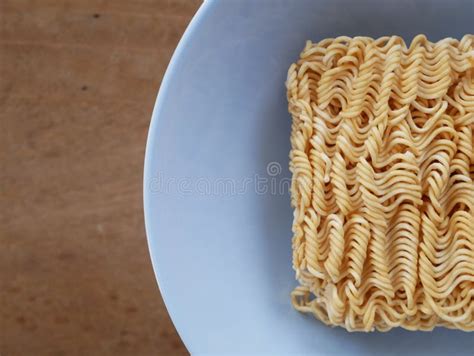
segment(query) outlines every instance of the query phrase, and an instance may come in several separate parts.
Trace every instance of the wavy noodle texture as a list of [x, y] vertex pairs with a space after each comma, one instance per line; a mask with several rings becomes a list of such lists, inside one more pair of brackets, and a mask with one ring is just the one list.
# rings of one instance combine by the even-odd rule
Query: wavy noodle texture
[[375, 40], [367, 37], [326, 39], [316, 44], [307, 42], [299, 60], [289, 68], [286, 86], [292, 121], [290, 167], [292, 173], [291, 202], [294, 209], [293, 266], [300, 285], [292, 292], [292, 303], [297, 310], [312, 314], [327, 325], [343, 327], [350, 331], [386, 331], [394, 327], [416, 330], [430, 330], [437, 326], [474, 331], [474, 153], [473, 146], [474, 108], [474, 35], [467, 35], [460, 40], [449, 38], [433, 43], [420, 34], [407, 46], [401, 37], [383, 37]]

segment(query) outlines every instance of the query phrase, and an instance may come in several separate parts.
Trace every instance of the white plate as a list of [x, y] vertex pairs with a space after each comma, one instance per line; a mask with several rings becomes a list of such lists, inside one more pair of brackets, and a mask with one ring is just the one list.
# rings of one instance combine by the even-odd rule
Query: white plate
[[474, 337], [467, 333], [442, 329], [429, 333], [394, 330], [388, 333], [348, 333], [342, 329], [330, 329], [310, 316], [301, 315], [291, 307], [289, 293], [296, 284], [291, 266], [291, 230], [292, 212], [287, 191], [290, 118], [288, 114], [284, 83], [288, 67], [297, 57], [307, 39], [318, 40], [327, 37], [362, 34], [377, 37], [387, 34], [399, 34], [408, 39], [419, 33], [426, 33], [432, 41], [448, 36], [459, 37], [473, 30], [474, 7], [471, 1], [234, 1], [205, 1], [182, 38], [168, 69], [159, 93], [150, 128], [145, 161], [144, 196], [147, 235], [153, 264], [163, 297], [173, 321], [187, 348], [193, 353], [262, 353], [279, 354], [296, 353], [361, 355], [374, 354], [473, 354]]

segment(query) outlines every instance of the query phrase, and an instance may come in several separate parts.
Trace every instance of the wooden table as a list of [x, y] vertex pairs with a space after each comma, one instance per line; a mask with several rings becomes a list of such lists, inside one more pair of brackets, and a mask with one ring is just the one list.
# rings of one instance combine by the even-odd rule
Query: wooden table
[[147, 130], [157, 90], [172, 53], [188, 22], [200, 4], [200, 0], [1, 0], [0, 5], [0, 307], [0, 355], [162, 355], [187, 354], [171, 323], [158, 291], [148, 253], [144, 228], [142, 204], [142, 174]]

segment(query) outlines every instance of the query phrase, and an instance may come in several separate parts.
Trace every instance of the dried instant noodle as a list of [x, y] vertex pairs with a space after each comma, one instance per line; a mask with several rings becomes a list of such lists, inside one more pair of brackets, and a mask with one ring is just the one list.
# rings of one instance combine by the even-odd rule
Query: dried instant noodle
[[412, 330], [430, 330], [437, 326], [474, 331], [474, 159], [473, 142], [474, 114], [474, 35], [466, 35], [460, 40], [449, 38], [434, 43], [419, 34], [408, 47], [401, 38], [396, 36], [373, 39], [365, 37], [325, 39], [318, 43], [307, 43], [298, 61], [289, 68], [286, 85], [290, 112], [293, 119], [291, 137], [290, 169], [292, 173], [291, 202], [294, 209], [293, 264], [299, 284], [292, 294], [292, 302], [297, 310], [313, 314], [324, 323], [354, 331], [388, 330], [396, 326]]

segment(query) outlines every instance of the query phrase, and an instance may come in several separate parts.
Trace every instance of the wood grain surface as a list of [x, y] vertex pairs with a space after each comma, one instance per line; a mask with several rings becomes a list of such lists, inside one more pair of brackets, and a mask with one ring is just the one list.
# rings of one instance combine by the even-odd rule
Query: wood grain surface
[[145, 143], [150, 118], [159, 84], [174, 49], [185, 28], [200, 4], [200, 0], [0, 0], [0, 324], [0, 355], [178, 355], [187, 354], [169, 318], [158, 291], [147, 250], [142, 207], [142, 179]]

